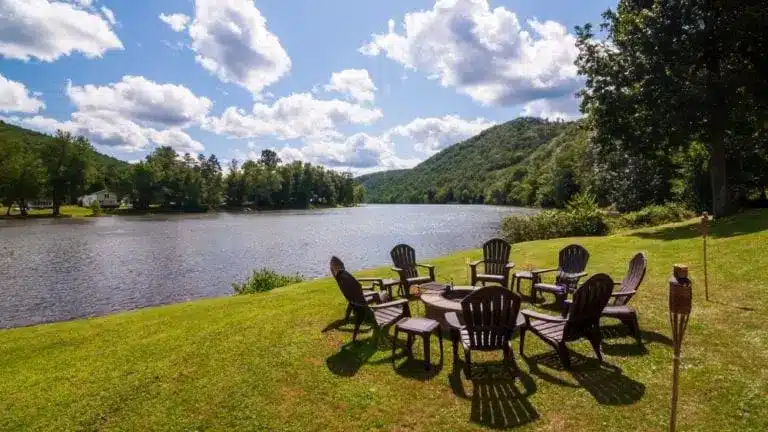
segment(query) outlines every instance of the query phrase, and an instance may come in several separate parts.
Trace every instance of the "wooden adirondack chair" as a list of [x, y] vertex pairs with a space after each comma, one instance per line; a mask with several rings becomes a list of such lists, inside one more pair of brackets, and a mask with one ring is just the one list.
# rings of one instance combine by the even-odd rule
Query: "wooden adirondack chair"
[[382, 330], [386, 330], [390, 326], [405, 317], [411, 316], [407, 298], [378, 304], [372, 304], [367, 301], [363, 293], [362, 287], [359, 281], [346, 271], [342, 269], [337, 272], [335, 277], [342, 292], [345, 297], [354, 310], [355, 320], [355, 325], [353, 333], [353, 342], [355, 341], [361, 324], [367, 317], [372, 323], [377, 337]]
[[530, 331], [555, 348], [565, 369], [570, 369], [570, 356], [565, 343], [586, 337], [590, 342], [598, 358], [602, 361], [600, 346], [602, 337], [600, 332], [599, 323], [601, 313], [609, 301], [614, 284], [611, 278], [605, 274], [598, 274], [593, 276], [577, 289], [569, 305], [567, 315], [563, 317], [543, 314], [530, 310], [525, 310], [521, 312], [525, 319], [525, 323], [521, 329], [520, 340], [520, 352], [523, 356], [525, 332]]
[[[579, 279], [586, 275], [585, 269], [589, 258], [589, 253], [583, 246], [576, 244], [572, 244], [562, 249], [559, 253], [558, 268], [536, 269], [531, 272], [534, 278], [531, 293], [531, 298], [535, 300], [537, 297], [537, 292], [546, 292], [554, 294], [556, 298], [556, 303], [562, 304], [567, 297], [568, 293], [575, 291], [578, 286]], [[555, 284], [541, 283], [541, 275], [549, 272], [555, 272]]]
[[[362, 286], [363, 294], [368, 303], [381, 303], [389, 301], [392, 299], [390, 284], [388, 293], [380, 290], [385, 286], [385, 281], [391, 281], [390, 279], [376, 278], [358, 278], [358, 281], [363, 282], [370, 282], [370, 285]], [[330, 262], [330, 271], [332, 275], [335, 278], [339, 270], [344, 270], [345, 268], [344, 264], [337, 256], [332, 256]], [[345, 320], [349, 320], [349, 319], [353, 310], [352, 304], [348, 303], [345, 315]], [[380, 291], [376, 293], [375, 289], [378, 285]]]
[[467, 378], [471, 378], [471, 351], [503, 351], [505, 363], [514, 367], [514, 363], [510, 346], [510, 340], [516, 328], [521, 299], [519, 295], [505, 288], [498, 286], [490, 286], [476, 290], [461, 301], [464, 326], [460, 324], [459, 318], [456, 312], [449, 312], [445, 314], [446, 322], [452, 327], [454, 363], [458, 360], [458, 343], [463, 346], [465, 357], [465, 374]]
[[[414, 247], [404, 244], [399, 244], [392, 249], [390, 253], [393, 263], [392, 271], [398, 273], [400, 280], [401, 295], [406, 297], [410, 295], [410, 286], [435, 281], [435, 269], [433, 265], [417, 263]], [[429, 276], [419, 276], [418, 267], [426, 268], [429, 272]]]
[[[475, 286], [477, 282], [481, 282], [484, 287], [486, 282], [490, 282], [495, 284], [499, 284], [506, 288], [509, 288], [509, 277], [511, 269], [514, 268], [514, 264], [509, 261], [511, 247], [509, 243], [502, 239], [495, 238], [490, 240], [483, 245], [483, 259], [475, 261], [469, 264], [471, 272], [471, 285]], [[477, 267], [480, 263], [484, 263], [484, 273], [477, 273]]]
[[642, 344], [640, 331], [636, 309], [626, 305], [636, 293], [645, 276], [647, 268], [647, 258], [645, 254], [641, 252], [635, 255], [629, 262], [628, 270], [623, 280], [615, 285], [620, 286], [619, 290], [611, 295], [614, 301], [603, 309], [602, 316], [616, 318], [626, 325], [639, 344]]

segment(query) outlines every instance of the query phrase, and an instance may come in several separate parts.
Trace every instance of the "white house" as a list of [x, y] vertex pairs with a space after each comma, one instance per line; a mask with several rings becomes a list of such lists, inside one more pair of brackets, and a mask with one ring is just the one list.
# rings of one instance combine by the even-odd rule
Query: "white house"
[[84, 207], [90, 207], [94, 201], [98, 201], [102, 208], [115, 208], [119, 207], [119, 202], [118, 198], [116, 194], [105, 189], [105, 190], [98, 191], [92, 194], [83, 196], [79, 198], [80, 204]]

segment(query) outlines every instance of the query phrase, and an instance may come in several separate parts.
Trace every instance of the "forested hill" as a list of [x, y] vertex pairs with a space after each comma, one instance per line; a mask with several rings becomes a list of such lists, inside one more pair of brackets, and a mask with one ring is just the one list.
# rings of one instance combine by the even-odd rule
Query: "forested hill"
[[489, 128], [478, 135], [441, 151], [412, 169], [383, 172], [361, 176], [359, 180], [365, 188], [368, 202], [391, 203], [441, 203], [450, 202], [553, 206], [563, 205], [580, 188], [578, 179], [585, 163], [586, 135], [578, 122], [551, 122], [536, 118], [520, 118]]
[[[52, 136], [30, 130], [0, 121], [0, 142], [24, 142], [37, 148], [54, 139]], [[92, 150], [92, 157], [96, 165], [105, 170], [122, 168], [128, 166], [127, 162], [115, 158]]]

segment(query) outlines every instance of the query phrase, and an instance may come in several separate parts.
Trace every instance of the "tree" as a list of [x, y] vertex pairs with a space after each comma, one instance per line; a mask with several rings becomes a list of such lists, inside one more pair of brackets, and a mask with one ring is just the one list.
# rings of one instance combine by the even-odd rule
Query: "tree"
[[270, 169], [274, 169], [283, 161], [278, 157], [277, 153], [270, 149], [265, 149], [261, 151], [261, 156], [259, 162], [260, 163]]
[[12, 203], [18, 203], [23, 216], [26, 216], [26, 201], [38, 197], [45, 183], [45, 171], [39, 158], [25, 143], [14, 141], [0, 141], [0, 202], [7, 207], [7, 214], [10, 214]]
[[60, 213], [60, 206], [66, 201], [67, 197], [71, 199], [83, 194], [87, 182], [92, 174], [92, 149], [88, 141], [83, 137], [75, 137], [70, 132], [57, 131], [55, 138], [47, 148], [43, 150], [42, 158], [47, 174], [47, 189], [52, 199], [53, 205], [53, 215], [57, 217]]
[[[604, 13], [601, 27], [607, 34], [607, 41], [596, 41], [590, 24], [577, 28], [579, 54], [577, 64], [580, 73], [586, 76], [586, 86], [582, 93], [582, 108], [594, 133], [592, 143], [601, 155], [617, 152], [667, 161], [663, 156], [686, 149], [695, 141], [705, 142], [708, 152], [713, 211], [717, 217], [733, 211], [736, 197], [729, 183], [729, 160], [733, 161], [737, 138], [751, 140], [765, 128], [768, 117], [768, 63], [764, 54], [768, 49], [764, 24], [768, 18], [763, 2], [753, 0], [740, 2], [738, 8], [724, 0], [621, 0], [617, 10]], [[753, 119], [746, 131], [737, 132], [745, 119]]]

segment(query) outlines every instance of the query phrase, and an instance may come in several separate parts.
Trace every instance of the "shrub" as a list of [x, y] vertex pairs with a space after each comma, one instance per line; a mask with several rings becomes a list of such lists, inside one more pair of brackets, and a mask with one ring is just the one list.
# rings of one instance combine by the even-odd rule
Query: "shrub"
[[692, 218], [696, 215], [683, 205], [678, 203], [667, 203], [662, 205], [654, 205], [648, 206], [638, 211], [625, 213], [619, 216], [614, 222], [614, 227], [619, 228], [632, 228], [665, 224], [666, 223], [677, 222]]
[[303, 279], [299, 274], [293, 275], [283, 275], [267, 268], [263, 268], [260, 270], [254, 270], [251, 276], [242, 284], [233, 283], [232, 286], [236, 294], [250, 294], [260, 292], [265, 292], [280, 287], [303, 281]]
[[103, 214], [102, 209], [98, 200], [94, 200], [90, 205], [89, 207], [92, 212], [93, 217], [94, 216], [100, 216]]
[[604, 235], [608, 233], [609, 228], [605, 220], [605, 216], [600, 210], [595, 202], [594, 196], [579, 193], [575, 196], [567, 206], [565, 210], [547, 210], [531, 216], [512, 216], [503, 219], [501, 230], [503, 235], [509, 242], [517, 242], [576, 236], [589, 236]]

